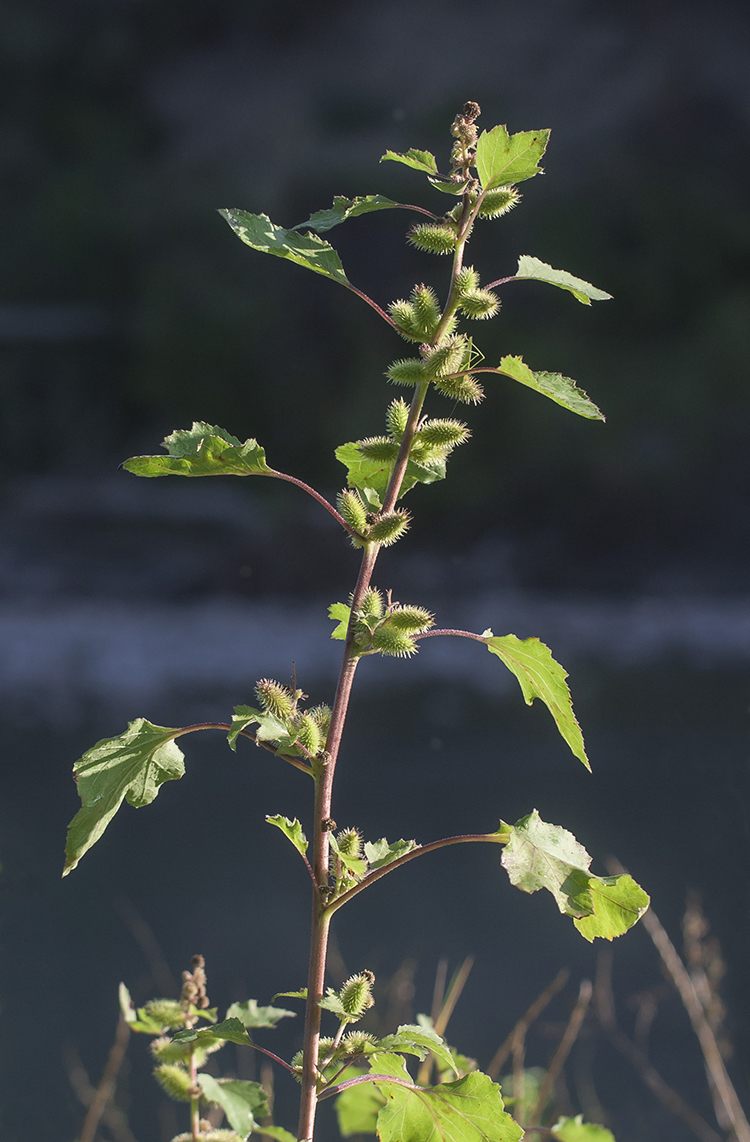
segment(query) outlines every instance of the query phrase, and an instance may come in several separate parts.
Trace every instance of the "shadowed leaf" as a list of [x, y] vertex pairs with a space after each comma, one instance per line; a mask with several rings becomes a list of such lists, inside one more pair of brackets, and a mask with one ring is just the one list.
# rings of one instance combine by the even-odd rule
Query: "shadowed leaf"
[[388, 150], [382, 157], [380, 161], [393, 161], [401, 163], [415, 169], [427, 172], [428, 174], [437, 175], [438, 171], [435, 157], [429, 152], [418, 150], [413, 148], [404, 153], [398, 153]]
[[257, 1028], [273, 1028], [282, 1018], [296, 1017], [296, 1012], [271, 1006], [258, 1006], [256, 999], [251, 999], [242, 1003], [234, 1003], [227, 1009], [227, 1021], [234, 1019], [239, 1019], [243, 1026], [248, 1029]]
[[313, 229], [319, 232], [325, 232], [348, 219], [372, 212], [397, 208], [408, 209], [410, 208], [380, 195], [375, 194], [351, 199], [341, 196], [335, 196], [332, 207], [314, 212], [308, 220], [291, 228], [292, 232], [307, 228]]
[[254, 1129], [256, 1116], [263, 1119], [268, 1113], [267, 1097], [259, 1083], [239, 1080], [216, 1079], [202, 1071], [197, 1076], [197, 1080], [203, 1091], [204, 1097], [209, 1101], [218, 1104], [223, 1110], [232, 1128], [244, 1138]]
[[616, 1142], [613, 1134], [603, 1126], [595, 1124], [584, 1123], [582, 1114], [575, 1117], [562, 1117], [551, 1128], [553, 1136], [563, 1142]]

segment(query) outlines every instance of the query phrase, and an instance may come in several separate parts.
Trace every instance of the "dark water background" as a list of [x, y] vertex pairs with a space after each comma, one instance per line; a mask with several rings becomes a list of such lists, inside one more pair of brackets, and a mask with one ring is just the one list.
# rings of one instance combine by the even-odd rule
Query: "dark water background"
[[[408, 540], [383, 558], [377, 581], [404, 600], [434, 607], [442, 622], [543, 637], [566, 666], [595, 772], [589, 777], [557, 738], [545, 709], [525, 708], [512, 680], [473, 646], [426, 645], [415, 664], [364, 662], [342, 758], [335, 817], [375, 838], [491, 829], [532, 809], [574, 831], [600, 862], [613, 852], [651, 892], [657, 912], [678, 944], [686, 891], [697, 890], [728, 967], [723, 991], [735, 1053], [729, 1067], [746, 1106], [748, 1095], [748, 671], [750, 667], [750, 469], [748, 145], [750, 22], [743, 3], [552, 0], [364, 4], [352, 2], [9, 0], [2, 7], [0, 280], [0, 1134], [5, 1142], [72, 1142], [82, 1119], [63, 1064], [73, 1046], [96, 1078], [114, 1034], [116, 984], [124, 978], [139, 1002], [155, 993], [160, 969], [135, 938], [140, 916], [176, 976], [196, 950], [207, 956], [211, 997], [219, 1006], [302, 984], [308, 887], [293, 852], [262, 821], [267, 812], [305, 815], [302, 777], [243, 746], [235, 757], [217, 735], [187, 739], [188, 774], [143, 811], [124, 810], [72, 877], [58, 881], [65, 825], [77, 807], [69, 766], [89, 746], [140, 714], [165, 725], [226, 716], [264, 673], [286, 678], [292, 660], [314, 701], [330, 699], [338, 647], [329, 641], [325, 605], [351, 590], [356, 556], [292, 489], [235, 482], [138, 481], [116, 470], [126, 455], [154, 451], [164, 433], [199, 418], [260, 439], [273, 463], [334, 495], [342, 478], [332, 450], [343, 441], [379, 431], [388, 392], [381, 374], [404, 347], [344, 290], [239, 245], [214, 210], [237, 204], [289, 226], [340, 194], [378, 193], [435, 206], [419, 175], [377, 161], [386, 148], [449, 151], [448, 123], [467, 97], [483, 104], [482, 126], [553, 127], [545, 177], [526, 183], [521, 207], [477, 235], [477, 269], [501, 277], [524, 251], [610, 290], [616, 301], [585, 309], [560, 291], [518, 284], [504, 294], [502, 317], [479, 338], [488, 359], [506, 351], [576, 378], [608, 414], [607, 427], [582, 421], [508, 381], [468, 415], [474, 439], [454, 457], [446, 484], [410, 494], [415, 523]], [[335, 937], [346, 969], [374, 968], [382, 988], [376, 1011], [388, 1011], [387, 981], [409, 960], [414, 970], [413, 1012], [429, 1008], [437, 961], [477, 957], [449, 1037], [485, 1064], [520, 1014], [563, 964], [573, 975], [545, 1030], [560, 1028], [580, 978], [593, 976], [596, 956], [549, 900], [515, 893], [485, 846], [468, 846], [411, 863], [338, 917]], [[404, 246], [404, 221], [394, 212], [353, 221], [330, 234], [352, 279], [384, 303], [426, 277], [440, 288], [446, 268]], [[686, 1139], [601, 1039], [581, 1040], [619, 1142]], [[701, 1060], [676, 997], [665, 994], [653, 1031], [653, 1057], [667, 1079], [709, 1117]], [[165, 1142], [183, 1126], [165, 1114], [140, 1040], [132, 1044], [122, 1094], [138, 1142]], [[645, 931], [637, 929], [615, 946], [615, 989], [623, 1025], [633, 1027], [632, 996], [660, 983], [659, 967]], [[266, 1040], [283, 1054], [298, 1047], [299, 1021], [288, 1020]], [[545, 1064], [553, 1042], [542, 1026], [529, 1040], [529, 1063]], [[293, 1127], [294, 1092], [279, 1079], [279, 1121]]]

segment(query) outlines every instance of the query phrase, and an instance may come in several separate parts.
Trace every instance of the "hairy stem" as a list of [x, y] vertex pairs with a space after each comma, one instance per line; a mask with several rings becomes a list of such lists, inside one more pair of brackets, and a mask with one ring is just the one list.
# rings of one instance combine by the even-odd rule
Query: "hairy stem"
[[[200, 1142], [200, 1096], [191, 1098], [190, 1105], [190, 1121], [191, 1135], [193, 1142]], [[189, 1065], [189, 1070], [191, 1086], [197, 1090], [197, 1065], [195, 1051], [195, 1045], [191, 1044], [190, 1048]]]
[[309, 485], [297, 478], [284, 473], [273, 470], [269, 472], [259, 473], [268, 476], [290, 483], [304, 491], [313, 498], [332, 515], [335, 520], [355, 539], [362, 539], [358, 532], [351, 526], [347, 522], [329, 501]]
[[[272, 744], [262, 741], [258, 741], [256, 737], [250, 730], [240, 730], [238, 736], [246, 737], [257, 745], [267, 750], [280, 759], [285, 761], [306, 774], [312, 775], [312, 769], [299, 759], [290, 756], [276, 749]], [[175, 739], [188, 733], [208, 729], [220, 729], [228, 732], [232, 728], [230, 723], [206, 723], [195, 724], [182, 728], [174, 734]]]

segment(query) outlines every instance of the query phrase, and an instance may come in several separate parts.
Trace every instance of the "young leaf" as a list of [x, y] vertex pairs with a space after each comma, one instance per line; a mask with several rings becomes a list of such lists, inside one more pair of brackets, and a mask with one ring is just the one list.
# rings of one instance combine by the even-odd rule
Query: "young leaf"
[[402, 1061], [396, 1056], [375, 1054], [370, 1060], [373, 1074], [386, 1074], [407, 1081], [411, 1086], [373, 1080], [386, 1098], [386, 1104], [378, 1115], [377, 1129], [380, 1142], [519, 1142], [523, 1134], [522, 1128], [505, 1112], [499, 1086], [486, 1075], [475, 1072], [455, 1081], [428, 1088], [419, 1088], [414, 1085]]
[[597, 937], [610, 940], [634, 925], [649, 905], [649, 898], [629, 876], [599, 878], [589, 873], [591, 858], [583, 846], [564, 828], [543, 822], [535, 809], [531, 814], [519, 820], [510, 830], [511, 836], [503, 852], [502, 862], [513, 885], [526, 892], [532, 893], [544, 888], [551, 892], [561, 912], [574, 918], [581, 934], [590, 941]]
[[292, 991], [276, 993], [271, 999], [275, 1000], [282, 997], [293, 998], [307, 999], [308, 992], [306, 987], [296, 991]]
[[256, 1116], [259, 1120], [268, 1114], [267, 1098], [259, 1083], [241, 1080], [216, 1079], [202, 1071], [196, 1078], [207, 1100], [217, 1104], [222, 1108], [232, 1128], [244, 1139], [254, 1129]]
[[[346, 1088], [336, 1099], [335, 1106], [340, 1134], [345, 1137], [362, 1134], [375, 1134], [377, 1129], [377, 1114], [386, 1103], [386, 1099], [372, 1082]], [[364, 1073], [361, 1068], [352, 1067], [347, 1070], [344, 1077], [349, 1078]]]
[[417, 847], [415, 840], [399, 840], [390, 844], [384, 837], [375, 842], [365, 842], [364, 851], [371, 871], [383, 867]]
[[276, 225], [265, 215], [255, 215], [239, 209], [223, 209], [219, 211], [242, 241], [256, 250], [288, 259], [345, 286], [349, 284], [338, 254], [328, 242], [311, 233], [299, 234]]
[[549, 130], [522, 132], [510, 136], [505, 125], [499, 125], [489, 131], [483, 131], [478, 140], [476, 151], [476, 166], [482, 186], [485, 191], [495, 187], [513, 185], [531, 178], [543, 172], [538, 164], [545, 151], [550, 134]]
[[[336, 458], [348, 468], [348, 485], [362, 490], [365, 496], [369, 490], [374, 491], [382, 501], [387, 490], [393, 468], [393, 462], [371, 459], [362, 455], [356, 441], [342, 445], [335, 451]], [[420, 462], [409, 459], [399, 495], [399, 499], [417, 483], [430, 484], [446, 477], [446, 458], [444, 454], [436, 453], [428, 459]]]
[[397, 208], [409, 208], [386, 197], [375, 194], [351, 199], [341, 196], [335, 196], [332, 207], [314, 212], [307, 221], [296, 225], [290, 229], [296, 231], [307, 228], [313, 229], [319, 232], [325, 232], [350, 218], [375, 211]]
[[267, 474], [273, 472], [266, 463], [265, 452], [254, 439], [248, 439], [243, 443], [219, 427], [202, 422], [194, 422], [191, 430], [177, 430], [165, 439], [161, 445], [169, 451], [167, 456], [139, 456], [128, 459], [122, 465], [126, 470], [138, 476], [151, 477], [178, 475], [191, 477], [225, 475], [246, 476], [256, 474]]
[[337, 855], [343, 865], [358, 878], [362, 877], [367, 871], [367, 862], [359, 857], [347, 854], [340, 849], [337, 839], [335, 834], [331, 833], [329, 837], [329, 842], [332, 849]]
[[82, 806], [68, 827], [64, 876], [75, 868], [83, 855], [101, 836], [124, 800], [136, 808], [152, 803], [164, 781], [180, 779], [184, 774], [184, 756], [173, 740], [181, 730], [157, 726], [141, 717], [129, 723], [127, 731], [117, 737], [99, 741], [76, 762], [73, 769]]
[[598, 408], [582, 390], [578, 388], [575, 381], [560, 374], [545, 372], [533, 372], [523, 361], [522, 357], [504, 356], [497, 371], [546, 396], [559, 405], [579, 415], [589, 419], [606, 420]]
[[524, 255], [519, 258], [519, 262], [516, 279], [535, 279], [543, 281], [569, 291], [583, 304], [591, 305], [591, 300], [608, 300], [613, 296], [580, 279], [565, 271], [555, 269], [534, 257]]
[[254, 733], [255, 737], [258, 742], [268, 741], [277, 744], [279, 749], [294, 755], [299, 752], [294, 750], [294, 739], [288, 731], [284, 723], [272, 713], [260, 711], [250, 706], [236, 706], [232, 719], [231, 728], [228, 733], [228, 741], [232, 749], [236, 751], [236, 740], [240, 733], [250, 725], [257, 722], [258, 728]]
[[201, 1047], [208, 1048], [219, 1042], [229, 1041], [242, 1046], [250, 1045], [249, 1035], [241, 1020], [236, 1017], [230, 1017], [214, 1026], [200, 1029], [193, 1028], [177, 1032], [173, 1037], [173, 1042], [182, 1043], [197, 1042]]
[[227, 1009], [227, 1020], [238, 1019], [246, 1029], [259, 1028], [274, 1028], [281, 1019], [289, 1017], [297, 1017], [295, 1012], [271, 1006], [263, 1006], [259, 1007], [256, 1000], [251, 999], [243, 1003], [234, 1003]]
[[268, 814], [265, 819], [269, 823], [279, 828], [295, 847], [301, 855], [305, 855], [308, 848], [308, 842], [301, 825], [298, 819], [290, 820], [284, 816], [280, 815], [269, 816]]
[[448, 1070], [457, 1073], [453, 1057], [449, 1048], [444, 1041], [433, 1029], [415, 1025], [401, 1025], [396, 1032], [380, 1040], [377, 1049], [394, 1053], [403, 1053], [416, 1055], [421, 1061], [430, 1052], [434, 1054], [440, 1065], [440, 1070]]
[[456, 181], [447, 177], [438, 175], [436, 176], [428, 176], [428, 180], [433, 187], [441, 192], [457, 196], [461, 196], [471, 180], [467, 178]]
[[582, 1114], [575, 1117], [562, 1117], [550, 1128], [553, 1136], [563, 1142], [616, 1142], [613, 1134], [603, 1126], [594, 1124], [584, 1123]]
[[574, 715], [569, 689], [566, 683], [567, 674], [561, 665], [554, 660], [548, 647], [536, 638], [521, 640], [512, 634], [501, 637], [492, 636], [490, 631], [490, 637], [485, 639], [489, 651], [499, 657], [519, 681], [525, 701], [530, 706], [537, 696], [545, 703], [552, 714], [560, 733], [575, 755], [590, 770], [580, 727]]
[[380, 162], [387, 161], [393, 161], [401, 163], [415, 169], [427, 172], [429, 174], [437, 175], [438, 171], [435, 157], [429, 152], [417, 150], [412, 148], [405, 153], [398, 153], [388, 150], [382, 157]]
[[350, 607], [342, 603], [335, 603], [329, 606], [329, 615], [330, 619], [338, 624], [330, 635], [331, 639], [340, 640], [345, 640], [346, 638], [351, 611]]

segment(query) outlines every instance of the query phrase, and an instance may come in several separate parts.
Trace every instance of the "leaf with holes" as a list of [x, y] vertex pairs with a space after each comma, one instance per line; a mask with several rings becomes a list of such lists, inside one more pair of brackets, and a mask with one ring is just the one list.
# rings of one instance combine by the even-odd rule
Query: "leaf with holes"
[[394, 161], [425, 172], [432, 175], [437, 175], [438, 171], [435, 156], [428, 152], [412, 148], [404, 153], [399, 153], [388, 150], [382, 157], [380, 161]]
[[[373, 459], [363, 456], [356, 441], [337, 447], [335, 454], [337, 459], [348, 468], [348, 486], [358, 488], [366, 494], [368, 490], [374, 491], [382, 502], [385, 496], [394, 466], [394, 462]], [[399, 494], [399, 499], [418, 483], [429, 484], [445, 478], [446, 472], [446, 458], [444, 454], [437, 453], [420, 463], [409, 459]]]
[[400, 840], [390, 843], [384, 837], [375, 842], [365, 842], [364, 851], [371, 871], [384, 867], [414, 849], [418, 846], [414, 840]]
[[241, 1080], [217, 1079], [204, 1072], [197, 1074], [197, 1080], [207, 1101], [218, 1104], [224, 1112], [232, 1128], [244, 1139], [254, 1129], [256, 1120], [268, 1116], [267, 1097], [259, 1083]]
[[266, 463], [264, 449], [258, 445], [256, 439], [248, 439], [244, 443], [221, 428], [202, 422], [194, 422], [191, 430], [177, 430], [164, 439], [162, 446], [169, 452], [167, 456], [139, 456], [128, 459], [122, 465], [125, 470], [142, 477], [157, 477], [171, 475], [194, 477], [226, 475], [246, 476], [273, 473]]
[[269, 823], [279, 828], [295, 847], [301, 855], [305, 855], [308, 848], [308, 842], [303, 830], [301, 824], [297, 818], [293, 820], [281, 815], [267, 815], [265, 819]]
[[550, 134], [549, 130], [522, 132], [510, 136], [505, 125], [499, 125], [488, 131], [483, 131], [478, 140], [476, 150], [476, 166], [484, 191], [497, 187], [513, 185], [531, 178], [543, 172], [538, 164], [546, 149]]
[[272, 1028], [282, 1019], [290, 1017], [296, 1017], [296, 1013], [290, 1010], [268, 1006], [259, 1006], [256, 1000], [251, 999], [242, 1003], [234, 1003], [227, 1009], [227, 1020], [238, 1019], [246, 1029], [261, 1028]]

